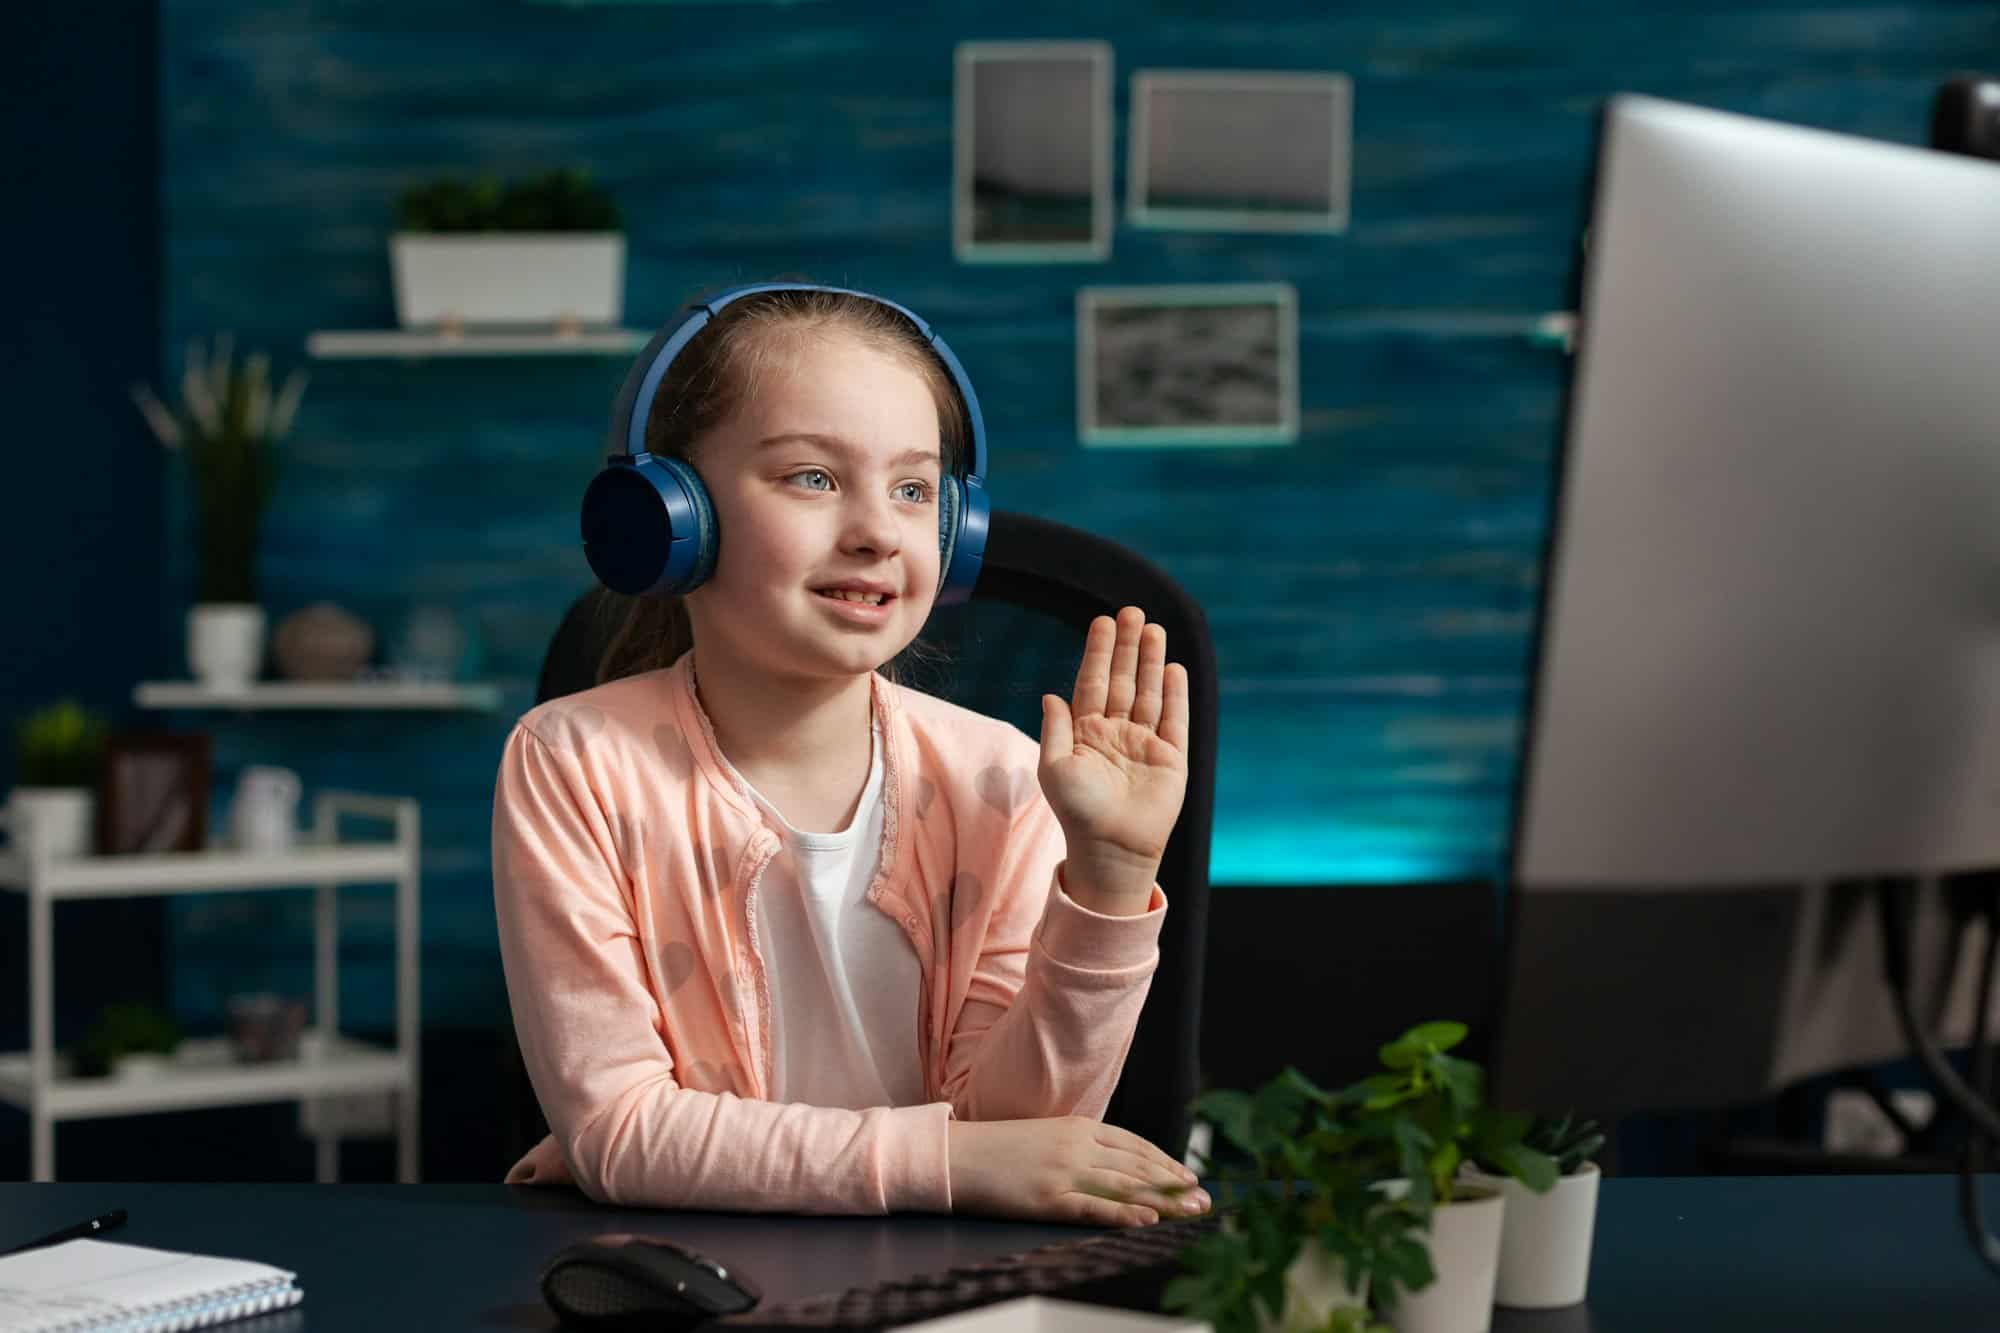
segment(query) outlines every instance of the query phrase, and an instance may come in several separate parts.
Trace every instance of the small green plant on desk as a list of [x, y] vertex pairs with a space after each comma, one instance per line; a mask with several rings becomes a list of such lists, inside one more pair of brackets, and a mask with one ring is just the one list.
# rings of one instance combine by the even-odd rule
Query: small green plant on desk
[[1460, 1164], [1475, 1155], [1536, 1190], [1546, 1190], [1556, 1177], [1556, 1162], [1524, 1141], [1532, 1117], [1498, 1112], [1484, 1106], [1484, 1073], [1477, 1064], [1448, 1054], [1468, 1033], [1460, 1022], [1422, 1023], [1380, 1048], [1381, 1070], [1338, 1092], [1322, 1090], [1291, 1067], [1254, 1093], [1214, 1090], [1197, 1099], [1195, 1110], [1250, 1161], [1249, 1168], [1224, 1172], [1217, 1200], [1229, 1197], [1222, 1228], [1191, 1244], [1182, 1262], [1189, 1271], [1168, 1284], [1165, 1307], [1210, 1322], [1219, 1333], [1373, 1333], [1369, 1307], [1392, 1311], [1401, 1295], [1428, 1287], [1436, 1277], [1427, 1239], [1436, 1211], [1469, 1195], [1457, 1178]]

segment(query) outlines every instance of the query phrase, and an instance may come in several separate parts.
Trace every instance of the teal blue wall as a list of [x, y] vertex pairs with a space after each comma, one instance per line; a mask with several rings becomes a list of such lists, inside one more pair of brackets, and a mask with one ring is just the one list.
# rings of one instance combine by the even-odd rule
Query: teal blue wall
[[[177, 366], [183, 339], [223, 329], [296, 360], [310, 329], [386, 327], [393, 320], [385, 245], [397, 190], [434, 172], [588, 167], [615, 192], [630, 226], [629, 322], [661, 322], [694, 289], [792, 270], [895, 294], [933, 319], [969, 366], [990, 416], [996, 501], [1099, 531], [1141, 550], [1195, 590], [1212, 618], [1224, 694], [1212, 877], [1221, 885], [1420, 880], [1490, 873], [1501, 852], [1565, 358], [1527, 336], [1538, 314], [1564, 305], [1598, 105], [1611, 91], [1633, 90], [1902, 142], [1922, 143], [1931, 90], [1954, 71], [2000, 64], [2000, 11], [1988, 5], [1694, 7], [1621, 1], [1593, 7], [1166, 3], [1059, 4], [547, 5], [505, 0], [171, 2], [162, 22], [166, 357]], [[441, 600], [477, 622], [508, 699], [500, 715], [187, 717], [215, 731], [224, 771], [249, 759], [291, 763], [308, 781], [414, 794], [424, 801], [426, 1015], [483, 1023], [502, 1010], [485, 856], [493, 764], [561, 609], [589, 580], [575, 541], [574, 501], [596, 465], [617, 360], [317, 363], [265, 544], [261, 594], [274, 616], [327, 597], [392, 630], [411, 604]], [[1129, 75], [1146, 66], [1345, 71], [1354, 84], [1353, 222], [1345, 235], [1226, 235], [1118, 229], [1105, 264], [984, 267], [956, 264], [950, 247], [951, 52], [959, 39], [1104, 38], [1114, 47], [1120, 201]], [[1073, 300], [1079, 284], [1286, 280], [1299, 289], [1304, 432], [1294, 448], [1086, 452], [1074, 431]], [[299, 975], [304, 908], [217, 898], [180, 909], [179, 1004], [199, 1015], [230, 989]], [[350, 1013], [382, 1018], [388, 899], [360, 894], [352, 933]], [[184, 526], [169, 520], [170, 606], [187, 600]], [[272, 943], [255, 967], [239, 962], [251, 929]]]

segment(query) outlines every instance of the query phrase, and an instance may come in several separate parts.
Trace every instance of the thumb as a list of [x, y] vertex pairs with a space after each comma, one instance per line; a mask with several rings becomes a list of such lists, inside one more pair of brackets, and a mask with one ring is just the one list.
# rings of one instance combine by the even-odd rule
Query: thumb
[[1046, 766], [1071, 754], [1074, 746], [1071, 713], [1067, 703], [1055, 694], [1043, 694], [1042, 699], [1043, 719], [1041, 737], [1041, 762]]

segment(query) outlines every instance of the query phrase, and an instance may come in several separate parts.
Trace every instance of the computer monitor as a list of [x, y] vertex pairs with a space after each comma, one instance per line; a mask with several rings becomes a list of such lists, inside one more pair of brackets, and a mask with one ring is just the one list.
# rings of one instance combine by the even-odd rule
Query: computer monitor
[[[1872, 905], [1837, 880], [2000, 866], [2000, 163], [1623, 95], [1604, 109], [1581, 282], [1579, 324], [1522, 738], [1494, 1063], [1497, 1095], [1522, 1105], [1620, 1110], [1717, 1107], [1757, 1100], [1805, 1075], [1901, 1056], [1906, 1049], [1883, 985]], [[1948, 923], [1934, 910], [1918, 935], [1919, 971], [1963, 977]], [[1970, 986], [1938, 985], [1947, 1035], [1968, 1030]]]
[[2000, 865], [2000, 164], [1636, 96], [1618, 96], [1604, 111], [1564, 450], [1554, 506], [1513, 846], [1512, 888], [1748, 885]]

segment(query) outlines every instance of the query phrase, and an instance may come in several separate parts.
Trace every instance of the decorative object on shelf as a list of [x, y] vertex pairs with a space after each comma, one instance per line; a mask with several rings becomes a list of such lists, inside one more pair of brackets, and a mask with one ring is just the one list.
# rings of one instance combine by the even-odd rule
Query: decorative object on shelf
[[398, 203], [399, 229], [389, 240], [397, 323], [405, 328], [433, 328], [449, 334], [486, 326], [537, 325], [578, 333], [589, 327], [617, 325], [623, 314], [625, 239], [616, 205], [582, 170], [566, 169], [503, 185], [489, 177], [470, 184], [449, 177], [405, 190]]
[[275, 394], [271, 388], [269, 355], [255, 352], [236, 363], [231, 335], [222, 334], [207, 353], [198, 342], [190, 343], [181, 379], [181, 401], [171, 409], [146, 386], [135, 386], [131, 393], [158, 439], [185, 458], [194, 507], [197, 550], [197, 592], [187, 620], [187, 654], [192, 675], [216, 689], [241, 688], [259, 675], [263, 653], [266, 616], [257, 598], [255, 573], [259, 528], [276, 476], [280, 442], [288, 434], [307, 381], [304, 371], [294, 370]]
[[1381, 1048], [1382, 1070], [1339, 1092], [1324, 1092], [1291, 1068], [1255, 1093], [1215, 1090], [1196, 1101], [1195, 1111], [1249, 1159], [1250, 1167], [1223, 1173], [1240, 1210], [1189, 1249], [1187, 1274], [1168, 1285], [1166, 1308], [1208, 1320], [1219, 1333], [1314, 1333], [1370, 1327], [1366, 1300], [1400, 1333], [1476, 1333], [1489, 1328], [1505, 1198], [1455, 1179], [1462, 1161], [1477, 1154], [1535, 1190], [1554, 1182], [1555, 1163], [1523, 1142], [1531, 1118], [1484, 1108], [1484, 1073], [1477, 1064], [1447, 1054], [1467, 1033], [1462, 1023], [1422, 1023]]
[[483, 665], [481, 647], [476, 633], [448, 608], [440, 606], [418, 606], [411, 609], [402, 624], [392, 656], [393, 678], [405, 682], [444, 682], [475, 676]]
[[211, 738], [202, 734], [137, 733], [114, 735], [107, 743], [98, 792], [97, 851], [107, 855], [201, 850], [206, 845], [211, 756]]
[[232, 1046], [240, 1063], [261, 1063], [298, 1058], [300, 1038], [305, 1026], [306, 1005], [303, 999], [266, 992], [234, 995], [225, 1003]]
[[183, 1039], [179, 1027], [170, 1017], [150, 1005], [123, 1002], [104, 1005], [90, 1029], [72, 1053], [71, 1073], [78, 1078], [97, 1078], [115, 1074], [120, 1077], [141, 1077], [158, 1074]]
[[273, 656], [280, 675], [291, 680], [347, 680], [356, 678], [369, 664], [375, 648], [375, 635], [371, 625], [333, 603], [321, 601], [293, 612], [279, 621], [272, 638]]
[[1141, 70], [1132, 75], [1127, 170], [1127, 217], [1134, 225], [1240, 232], [1340, 232], [1348, 228], [1352, 140], [1352, 82], [1345, 74], [1318, 71], [1206, 70]]
[[1101, 261], [1110, 255], [1114, 216], [1111, 151], [1112, 48], [1103, 41], [961, 42], [956, 49], [954, 71], [953, 250], [960, 261], [1036, 262]]
[[96, 803], [95, 789], [104, 755], [108, 728], [101, 717], [68, 698], [28, 715], [19, 726], [16, 743], [16, 785], [9, 794], [7, 822], [16, 845], [31, 846], [54, 860], [86, 855], [90, 850]]
[[1495, 1301], [1502, 1306], [1537, 1310], [1578, 1305], [1586, 1299], [1600, 1172], [1592, 1158], [1605, 1141], [1594, 1121], [1539, 1116], [1524, 1138], [1527, 1145], [1554, 1160], [1559, 1177], [1547, 1193], [1532, 1193], [1496, 1165], [1479, 1158], [1464, 1168], [1465, 1177], [1477, 1184], [1498, 1190], [1507, 1197]]
[[239, 776], [231, 802], [230, 825], [232, 842], [239, 849], [249, 851], [282, 852], [289, 850], [295, 843], [302, 783], [297, 774], [286, 768], [253, 764], [243, 769]]
[[1299, 431], [1298, 313], [1295, 288], [1283, 283], [1084, 287], [1076, 293], [1079, 437], [1086, 446], [1232, 446], [1294, 443]]

